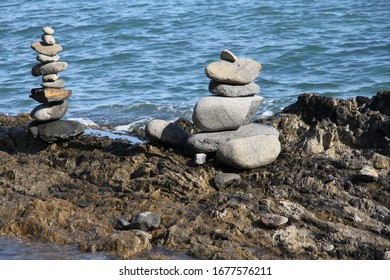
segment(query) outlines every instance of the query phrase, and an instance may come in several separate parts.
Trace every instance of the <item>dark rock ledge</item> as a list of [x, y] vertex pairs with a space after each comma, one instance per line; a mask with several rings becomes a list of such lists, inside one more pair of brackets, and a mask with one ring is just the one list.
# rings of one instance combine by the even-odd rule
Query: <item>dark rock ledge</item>
[[[152, 144], [138, 144], [87, 135], [80, 136], [67, 142], [49, 144], [40, 142], [29, 135], [26, 128], [31, 119], [26, 115], [11, 117], [0, 115], [0, 234], [40, 240], [62, 244], [77, 244], [82, 251], [104, 251], [121, 260], [142, 256], [154, 246], [163, 246], [176, 251], [183, 251], [195, 259], [383, 259], [388, 257], [390, 246], [390, 175], [389, 168], [390, 146], [390, 91], [382, 91], [370, 99], [362, 97], [346, 100], [334, 99], [313, 94], [301, 94], [297, 101], [275, 117], [260, 122], [271, 124], [279, 130], [282, 151], [275, 163], [258, 169], [240, 172], [241, 180], [233, 181], [228, 187], [217, 190], [213, 179], [218, 172], [238, 172], [210, 161], [201, 166], [196, 166], [178, 150]], [[152, 212], [161, 217], [160, 225], [144, 234], [139, 230], [119, 230], [115, 228], [118, 220], [129, 221], [142, 212]], [[162, 259], [170, 257], [163, 254], [146, 254], [147, 258]], [[278, 224], [263, 217], [276, 217], [285, 223]]]

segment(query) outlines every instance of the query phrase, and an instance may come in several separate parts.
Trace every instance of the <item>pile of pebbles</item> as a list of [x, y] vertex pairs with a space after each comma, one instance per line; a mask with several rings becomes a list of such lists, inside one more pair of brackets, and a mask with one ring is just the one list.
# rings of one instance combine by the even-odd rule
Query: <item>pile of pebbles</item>
[[47, 26], [42, 28], [43, 34], [40, 42], [34, 42], [31, 46], [38, 54], [36, 58], [40, 63], [33, 67], [31, 72], [34, 77], [42, 76], [41, 88], [32, 88], [30, 96], [31, 98], [42, 104], [35, 107], [30, 114], [34, 121], [30, 123], [29, 128], [30, 133], [36, 138], [49, 142], [53, 142], [61, 140], [65, 140], [83, 133], [85, 129], [84, 125], [76, 121], [60, 120], [68, 111], [69, 104], [66, 100], [71, 96], [72, 92], [71, 90], [64, 89], [65, 85], [65, 80], [59, 78], [59, 73], [65, 70], [69, 65], [65, 62], [60, 62], [60, 57], [58, 53], [63, 50], [62, 46], [58, 44], [53, 36], [54, 32], [53, 28]]
[[211, 79], [208, 90], [213, 94], [199, 100], [194, 107], [192, 118], [195, 129], [194, 134], [191, 135], [175, 124], [162, 120], [152, 120], [145, 126], [145, 132], [149, 140], [183, 148], [187, 154], [198, 156], [202, 154], [215, 156], [218, 161], [226, 165], [239, 169], [251, 169], [270, 164], [277, 158], [281, 150], [279, 139], [279, 132], [273, 127], [252, 122], [256, 112], [262, 104], [264, 98], [259, 96], [260, 88], [254, 82], [262, 68], [261, 64], [251, 58], [238, 58], [231, 51], [223, 50], [220, 55], [221, 60], [209, 64], [205, 70], [206, 76]]

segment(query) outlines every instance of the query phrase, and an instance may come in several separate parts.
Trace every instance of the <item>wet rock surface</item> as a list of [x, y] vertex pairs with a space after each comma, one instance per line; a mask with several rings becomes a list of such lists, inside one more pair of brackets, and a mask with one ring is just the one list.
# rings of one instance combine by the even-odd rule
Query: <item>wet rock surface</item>
[[[0, 193], [2, 200], [0, 207], [0, 234], [15, 237], [29, 238], [61, 244], [77, 244], [81, 251], [109, 253], [117, 259], [146, 258], [159, 259], [170, 258], [161, 254], [146, 253], [155, 248], [164, 248], [185, 253], [191, 258], [202, 259], [389, 259], [390, 233], [389, 111], [389, 91], [384, 91], [371, 98], [358, 98], [346, 100], [333, 99], [312, 94], [301, 95], [295, 103], [273, 118], [257, 121], [276, 127], [280, 133], [281, 153], [273, 163], [259, 168], [238, 172], [242, 178], [218, 190], [213, 184], [217, 173], [237, 172], [231, 168], [220, 165], [211, 159], [197, 167], [193, 162], [193, 158], [184, 156], [180, 149], [167, 148], [160, 144], [133, 144], [125, 141], [86, 135], [64, 142], [50, 144], [33, 138], [26, 130], [31, 119], [27, 114], [14, 117], [0, 115]], [[122, 226], [126, 226], [137, 214], [154, 211], [161, 219], [159, 226], [148, 231], [118, 229], [118, 219], [122, 219]], [[260, 220], [266, 212], [287, 218], [287, 222], [276, 227], [265, 226]], [[367, 180], [355, 175], [366, 166], [374, 167], [378, 177], [374, 180]]]

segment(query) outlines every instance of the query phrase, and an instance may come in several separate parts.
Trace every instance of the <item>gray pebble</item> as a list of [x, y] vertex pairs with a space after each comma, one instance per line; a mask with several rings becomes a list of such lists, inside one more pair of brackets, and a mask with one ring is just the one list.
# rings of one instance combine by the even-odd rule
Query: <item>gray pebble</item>
[[55, 38], [51, 35], [42, 35], [42, 37], [41, 38], [44, 43], [48, 45], [54, 45], [56, 42]]
[[271, 227], [277, 227], [287, 223], [288, 222], [288, 218], [280, 215], [274, 214], [262, 214], [261, 217], [260, 221], [265, 225]]
[[159, 215], [153, 212], [145, 212], [137, 215], [133, 218], [130, 225], [131, 229], [136, 229], [144, 231], [147, 231], [155, 229], [160, 225], [161, 219]]
[[54, 34], [54, 29], [48, 26], [44, 27], [43, 26], [42, 30], [44, 34], [50, 35]]
[[220, 190], [221, 190], [227, 187], [233, 183], [241, 180], [241, 176], [239, 174], [233, 173], [217, 173], [215, 177], [214, 178], [214, 183], [217, 189]]
[[42, 82], [52, 82], [56, 81], [59, 77], [59, 75], [57, 74], [49, 74], [47, 75], [43, 75], [42, 78]]
[[56, 62], [60, 60], [60, 56], [57, 55], [51, 56], [46, 55], [42, 54], [38, 54], [36, 58], [39, 61], [45, 63], [52, 62]]

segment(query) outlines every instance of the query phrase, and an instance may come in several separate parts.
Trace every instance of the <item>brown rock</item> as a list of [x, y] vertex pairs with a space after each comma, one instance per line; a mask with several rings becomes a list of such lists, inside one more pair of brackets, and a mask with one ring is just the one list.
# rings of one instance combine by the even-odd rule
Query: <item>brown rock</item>
[[41, 103], [48, 103], [54, 101], [58, 101], [67, 99], [71, 96], [72, 92], [71, 90], [60, 89], [46, 88], [35, 88], [31, 90], [31, 93], [30, 98], [32, 98], [37, 101]]
[[34, 42], [31, 46], [35, 51], [41, 54], [50, 56], [54, 56], [59, 52], [63, 50], [63, 48], [59, 45], [58, 44], [48, 45], [42, 42]]

